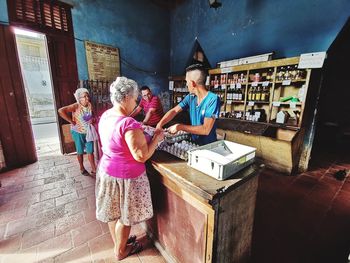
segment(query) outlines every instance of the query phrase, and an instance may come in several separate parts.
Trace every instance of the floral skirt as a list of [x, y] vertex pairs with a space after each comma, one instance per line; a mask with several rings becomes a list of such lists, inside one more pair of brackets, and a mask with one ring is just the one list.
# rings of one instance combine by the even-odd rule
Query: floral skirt
[[103, 222], [109, 222], [119, 220], [122, 224], [130, 226], [137, 224], [150, 218], [153, 216], [153, 208], [152, 204], [150, 186], [146, 172], [136, 178], [128, 179], [117, 178], [110, 176], [99, 168], [96, 177], [96, 218]]

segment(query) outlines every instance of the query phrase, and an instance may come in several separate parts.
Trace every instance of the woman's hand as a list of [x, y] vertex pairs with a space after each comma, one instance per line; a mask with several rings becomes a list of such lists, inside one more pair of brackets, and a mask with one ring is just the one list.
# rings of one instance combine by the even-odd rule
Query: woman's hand
[[156, 129], [153, 136], [154, 140], [156, 140], [158, 142], [162, 141], [163, 139], [164, 141], [164, 131], [161, 129]]

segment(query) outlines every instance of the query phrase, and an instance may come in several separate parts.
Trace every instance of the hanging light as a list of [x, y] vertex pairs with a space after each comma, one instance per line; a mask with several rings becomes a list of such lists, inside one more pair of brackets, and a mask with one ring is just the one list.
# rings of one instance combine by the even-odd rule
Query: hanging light
[[215, 8], [215, 9], [221, 6], [223, 4], [219, 2], [216, 0], [209, 0], [210, 9], [211, 8]]

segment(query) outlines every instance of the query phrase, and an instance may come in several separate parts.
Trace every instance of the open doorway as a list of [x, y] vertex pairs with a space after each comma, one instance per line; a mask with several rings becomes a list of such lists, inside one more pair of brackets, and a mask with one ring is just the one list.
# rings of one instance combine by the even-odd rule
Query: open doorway
[[15, 28], [15, 34], [18, 56], [21, 67], [21, 72], [31, 121], [32, 129], [35, 141], [36, 149], [38, 156], [46, 155], [52, 153], [56, 153], [60, 151], [60, 146], [58, 130], [57, 113], [53, 91], [53, 87], [48, 52], [46, 36], [44, 34]]

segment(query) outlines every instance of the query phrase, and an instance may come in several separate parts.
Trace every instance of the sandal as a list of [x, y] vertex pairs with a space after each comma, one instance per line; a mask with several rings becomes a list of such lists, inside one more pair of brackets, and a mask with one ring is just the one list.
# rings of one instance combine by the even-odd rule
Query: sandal
[[141, 243], [140, 243], [137, 241], [136, 241], [130, 245], [128, 245], [132, 247], [131, 248], [127, 255], [122, 257], [118, 257], [116, 254], [116, 258], [118, 261], [122, 260], [127, 257], [135, 254], [141, 252], [143, 248]]
[[127, 244], [131, 244], [135, 242], [137, 237], [135, 236], [137, 235], [133, 235], [129, 236], [129, 237], [127, 241]]
[[81, 174], [85, 176], [88, 176], [89, 175], [88, 171], [84, 169], [85, 170], [81, 170]]
[[136, 254], [142, 251], [143, 247], [142, 244], [137, 241], [135, 241], [132, 245], [132, 247], [127, 256], [129, 256], [135, 254]]

